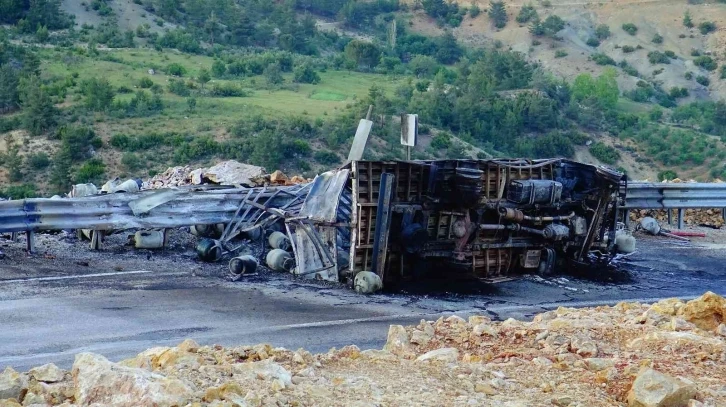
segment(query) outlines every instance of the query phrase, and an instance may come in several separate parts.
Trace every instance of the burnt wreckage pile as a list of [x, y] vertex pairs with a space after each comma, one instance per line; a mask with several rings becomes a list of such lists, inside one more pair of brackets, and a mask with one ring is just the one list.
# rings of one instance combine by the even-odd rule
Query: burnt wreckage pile
[[361, 292], [371, 292], [430, 273], [443, 273], [448, 277], [471, 277], [493, 282], [503, 281], [523, 272], [551, 273], [556, 267], [569, 267], [609, 261], [614, 255], [618, 200], [625, 198], [624, 176], [617, 171], [563, 159], [535, 160], [503, 159], [499, 160], [354, 161], [340, 169], [319, 175], [311, 184], [272, 189], [258, 188], [249, 189], [230, 222], [225, 225], [192, 227], [193, 233], [213, 237], [200, 240], [197, 250], [202, 259], [214, 262], [231, 255], [230, 271], [237, 276], [254, 271], [258, 263], [251, 247], [261, 241], [266, 262], [273, 270], [285, 270], [302, 277], [349, 283]]

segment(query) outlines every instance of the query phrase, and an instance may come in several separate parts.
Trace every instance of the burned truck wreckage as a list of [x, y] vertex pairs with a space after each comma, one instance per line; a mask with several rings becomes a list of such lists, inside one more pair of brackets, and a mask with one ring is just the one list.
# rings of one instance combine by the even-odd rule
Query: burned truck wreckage
[[618, 217], [618, 201], [625, 198], [625, 176], [613, 170], [563, 159], [533, 160], [513, 159], [485, 160], [388, 161], [354, 161], [343, 167], [317, 176], [312, 183], [276, 190], [265, 188], [250, 189], [229, 223], [212, 227], [193, 226], [194, 233], [214, 237], [202, 239], [197, 248], [200, 258], [213, 262], [232, 255], [230, 270], [236, 277], [255, 270], [258, 259], [245, 246], [261, 242], [266, 263], [272, 270], [285, 270], [301, 277], [348, 283], [361, 292], [371, 292], [431, 274], [454, 278], [474, 278], [489, 282], [505, 281], [524, 273], [547, 274], [597, 262], [607, 263], [615, 253], [615, 234]]
[[312, 182], [299, 178], [294, 182], [279, 183], [273, 175], [232, 185], [190, 185], [138, 190], [138, 183], [127, 183], [137, 188], [132, 191], [117, 190], [98, 195], [94, 186], [88, 196], [77, 195], [84, 185], [76, 186], [68, 198], [38, 198], [0, 202], [0, 232], [27, 232], [27, 251], [34, 252], [34, 232], [46, 230], [75, 230], [91, 239], [91, 249], [100, 249], [105, 235], [122, 231], [136, 231], [129, 237], [139, 249], [164, 248], [169, 229], [184, 227], [199, 237], [196, 250], [200, 259], [209, 262], [227, 261], [234, 279], [253, 273], [261, 262], [273, 270], [289, 272], [299, 277], [346, 283], [362, 292], [372, 292], [431, 275], [447, 278], [472, 278], [497, 283], [523, 274], [571, 271], [574, 267], [609, 264], [616, 251], [616, 234], [628, 184], [620, 172], [563, 159], [530, 160], [524, 159], [491, 159], [483, 160], [385, 161], [354, 160], [340, 168], [318, 175]]

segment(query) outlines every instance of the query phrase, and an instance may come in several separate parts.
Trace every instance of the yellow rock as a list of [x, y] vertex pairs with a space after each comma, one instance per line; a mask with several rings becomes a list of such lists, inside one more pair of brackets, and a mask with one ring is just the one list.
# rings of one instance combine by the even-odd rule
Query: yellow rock
[[497, 394], [497, 392], [490, 384], [481, 382], [483, 383], [477, 383], [475, 386], [475, 390], [476, 392], [485, 394], [490, 396], [493, 395]]
[[653, 304], [649, 309], [653, 311], [665, 315], [671, 316], [675, 316], [678, 310], [684, 305], [683, 301], [677, 298], [669, 298], [657, 302]]
[[218, 387], [211, 387], [207, 389], [204, 396], [204, 400], [208, 402], [215, 400], [228, 400], [245, 394], [245, 391], [241, 388], [239, 384], [235, 382], [228, 382]]
[[22, 405], [14, 399], [7, 399], [3, 400], [0, 400], [0, 407], [22, 407]]
[[678, 315], [702, 329], [712, 331], [716, 329], [726, 318], [726, 299], [710, 291], [700, 297], [688, 302], [678, 310]]

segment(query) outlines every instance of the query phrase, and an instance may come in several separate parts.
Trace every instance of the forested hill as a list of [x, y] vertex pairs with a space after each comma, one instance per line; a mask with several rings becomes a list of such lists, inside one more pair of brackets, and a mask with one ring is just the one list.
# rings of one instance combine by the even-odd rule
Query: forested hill
[[[310, 175], [340, 163], [346, 155], [359, 118], [374, 104], [374, 132], [365, 158], [392, 159], [404, 157], [399, 142], [399, 113], [419, 113], [421, 137], [413, 158], [515, 156], [537, 157], [566, 156], [620, 167], [637, 177], [697, 176], [701, 179], [725, 176], [726, 103], [718, 100], [693, 100], [685, 87], [668, 88], [644, 75], [631, 90], [621, 84], [628, 66], [602, 58], [604, 70], [567, 77], [501, 41], [477, 44], [461, 40], [463, 27], [486, 23], [494, 34], [511, 23], [512, 14], [502, 3], [466, 7], [437, 0], [408, 5], [398, 1], [304, 0], [277, 2], [258, 0], [153, 0], [33, 1], [3, 0], [0, 7], [0, 107], [0, 161], [2, 165], [0, 196], [18, 197], [67, 191], [72, 183], [101, 182], [111, 177], [146, 177], [175, 164], [205, 165], [223, 157]], [[530, 41], [558, 45], [571, 24], [555, 14], [528, 17]], [[420, 28], [422, 21], [435, 27], [434, 31]], [[715, 56], [709, 56], [715, 69], [721, 69]]]

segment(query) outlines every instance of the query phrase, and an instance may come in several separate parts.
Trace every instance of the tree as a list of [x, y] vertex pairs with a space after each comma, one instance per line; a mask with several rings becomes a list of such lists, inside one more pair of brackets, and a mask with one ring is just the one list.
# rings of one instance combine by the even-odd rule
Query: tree
[[439, 69], [439, 65], [435, 59], [429, 56], [423, 55], [417, 55], [412, 58], [408, 65], [412, 72], [418, 77], [425, 77], [429, 78], [434, 76]]
[[539, 20], [538, 14], [535, 8], [532, 4], [527, 4], [521, 8], [519, 13], [516, 18], [516, 21], [521, 24], [524, 24], [531, 21], [535, 21]]
[[294, 69], [293, 76], [294, 82], [301, 83], [318, 84], [321, 79], [317, 72], [313, 69], [311, 65], [307, 63], [301, 65]]
[[76, 172], [75, 176], [73, 178], [75, 183], [96, 183], [101, 181], [105, 172], [106, 165], [99, 158], [91, 158], [80, 166]]
[[185, 75], [187, 71], [186, 72], [186, 68], [182, 65], [178, 63], [172, 63], [168, 65], [166, 69], [166, 73], [169, 75], [181, 77]]
[[438, 48], [436, 52], [435, 57], [440, 63], [449, 65], [459, 61], [463, 53], [453, 34], [447, 30], [444, 34], [436, 39], [435, 42]]
[[212, 11], [209, 17], [206, 21], [204, 27], [205, 31], [208, 33], [211, 45], [214, 46], [216, 36], [221, 32], [221, 26], [217, 17], [214, 11]]
[[42, 25], [39, 25], [35, 34], [36, 40], [40, 43], [45, 43], [49, 38], [49, 33], [47, 27]]
[[598, 103], [602, 108], [611, 109], [616, 106], [619, 95], [619, 90], [615, 78], [617, 74], [613, 68], [609, 68], [604, 70], [600, 77], [594, 78], [588, 74], [582, 74], [576, 77], [572, 87], [572, 99], [579, 102], [583, 102], [592, 101]]
[[211, 79], [210, 71], [205, 68], [201, 68], [197, 76], [197, 80], [203, 88]]
[[282, 75], [282, 71], [280, 65], [277, 63], [272, 63], [267, 66], [264, 71], [264, 75], [266, 79], [268, 84], [273, 85], [277, 85], [283, 83], [284, 79]]
[[492, 1], [488, 13], [489, 17], [496, 28], [500, 29], [505, 27], [507, 23], [508, 18], [505, 5], [503, 1]]
[[351, 40], [344, 49], [346, 57], [350, 60], [355, 62], [359, 67], [362, 66], [372, 68], [376, 66], [379, 62], [381, 53], [377, 46], [370, 42], [359, 40]]
[[217, 59], [213, 62], [212, 69], [212, 75], [215, 77], [219, 78], [225, 75], [227, 71], [227, 68], [224, 62], [218, 59]]
[[688, 28], [692, 28], [694, 25], [694, 23], [692, 21], [691, 15], [689, 11], [687, 9], [684, 14], [683, 21], [683, 25]]
[[14, 110], [17, 108], [19, 101], [19, 96], [18, 89], [19, 81], [17, 72], [8, 64], [0, 65], [0, 113], [3, 113]]
[[85, 103], [88, 108], [95, 111], [104, 111], [110, 106], [114, 99], [115, 91], [106, 78], [92, 78], [83, 81], [81, 84], [81, 89], [85, 97]]
[[31, 76], [23, 80], [20, 87], [21, 88], [20, 101], [23, 108], [23, 115], [22, 122], [25, 129], [29, 131], [31, 135], [35, 136], [39, 135], [53, 127], [56, 123], [56, 119], [57, 111], [50, 97], [43, 88], [39, 77], [35, 75]]
[[611, 33], [608, 25], [604, 24], [601, 24], [596, 27], [595, 31], [595, 35], [599, 40], [603, 40], [609, 38], [611, 35]]
[[194, 112], [197, 103], [196, 98], [192, 97], [187, 98], [186, 103], [187, 101], [187, 111], [191, 113]]
[[0, 23], [7, 24], [13, 24], [17, 22], [21, 18], [23, 14], [24, 6], [26, 2], [22, 0], [0, 0]]

